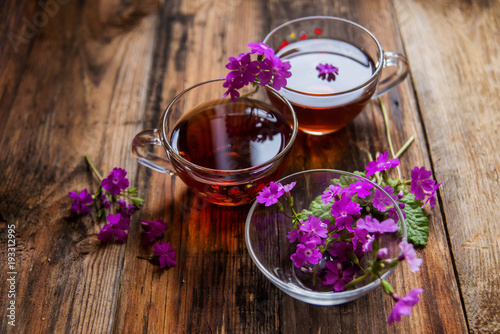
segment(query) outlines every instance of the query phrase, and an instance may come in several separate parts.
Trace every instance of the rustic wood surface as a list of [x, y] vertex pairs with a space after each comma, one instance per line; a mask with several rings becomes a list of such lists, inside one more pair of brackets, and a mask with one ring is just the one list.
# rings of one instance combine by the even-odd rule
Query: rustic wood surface
[[[47, 0], [40, 1], [0, 1], [0, 224], [1, 282], [11, 277], [7, 264], [8, 227], [14, 225], [16, 245], [15, 282], [15, 327], [8, 325], [9, 283], [0, 285], [1, 332], [14, 333], [351, 333], [500, 333], [500, 213], [499, 186], [500, 98], [500, 5], [499, 1], [349, 0], [130, 0]], [[154, 172], [137, 164], [130, 152], [130, 141], [139, 130], [154, 127], [164, 108], [177, 93], [198, 82], [223, 76], [226, 59], [245, 50], [245, 43], [261, 41], [270, 29], [290, 19], [312, 15], [340, 16], [363, 24], [379, 38], [385, 49], [406, 53], [410, 64], [410, 77], [382, 98], [389, 111], [394, 146], [398, 148], [412, 135], [416, 140], [400, 161], [404, 178], [415, 165], [431, 167], [437, 180], [443, 183], [436, 208], [431, 210], [430, 243], [418, 253], [425, 260], [420, 272], [415, 275], [402, 265], [389, 280], [401, 295], [418, 286], [425, 290], [411, 316], [389, 327], [385, 320], [394, 302], [378, 290], [356, 301], [341, 306], [323, 307], [304, 304], [280, 292], [261, 274], [251, 260], [244, 243], [244, 222], [249, 206], [226, 208], [210, 205], [190, 191], [179, 179]], [[306, 169], [331, 168], [352, 171], [364, 168], [369, 154], [388, 150], [381, 110], [375, 100], [346, 129], [324, 137], [298, 136], [286, 174]], [[82, 217], [71, 213], [68, 191], [97, 187], [82, 157], [87, 154], [104, 174], [116, 166], [124, 167], [146, 205], [133, 217], [128, 243], [101, 246], [95, 237], [103, 224], [96, 220], [95, 213]], [[178, 266], [165, 272], [136, 256], [152, 252], [141, 244], [139, 221], [162, 218], [170, 225], [164, 238], [176, 248]]]

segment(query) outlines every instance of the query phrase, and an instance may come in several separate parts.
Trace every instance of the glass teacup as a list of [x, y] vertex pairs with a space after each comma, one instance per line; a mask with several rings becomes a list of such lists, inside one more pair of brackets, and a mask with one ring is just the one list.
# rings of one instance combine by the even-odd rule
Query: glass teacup
[[[185, 90], [173, 99], [161, 117], [157, 128], [143, 131], [136, 135], [132, 143], [132, 151], [139, 163], [158, 171], [178, 175], [187, 186], [212, 203], [231, 206], [240, 205], [252, 201], [260, 190], [271, 181], [276, 180], [284, 170], [298, 130], [296, 116], [290, 103], [271, 87], [261, 87], [257, 89], [251, 85], [240, 90], [241, 96], [233, 101], [229, 98], [222, 98], [226, 88], [223, 87], [224, 79], [217, 79], [201, 83]], [[162, 146], [166, 152], [165, 158], [147, 149], [155, 145]]]
[[[292, 75], [287, 84], [280, 92], [293, 106], [299, 122], [299, 129], [312, 135], [321, 135], [337, 131], [352, 121], [364, 108], [370, 100], [385, 93], [404, 79], [408, 71], [408, 64], [405, 57], [395, 52], [384, 52], [380, 43], [370, 31], [356, 23], [336, 17], [315, 16], [296, 19], [283, 24], [271, 31], [263, 41], [274, 49], [278, 57], [290, 61]], [[392, 67], [395, 71], [387, 71], [387, 67]], [[382, 80], [380, 80], [382, 72], [386, 72]]]

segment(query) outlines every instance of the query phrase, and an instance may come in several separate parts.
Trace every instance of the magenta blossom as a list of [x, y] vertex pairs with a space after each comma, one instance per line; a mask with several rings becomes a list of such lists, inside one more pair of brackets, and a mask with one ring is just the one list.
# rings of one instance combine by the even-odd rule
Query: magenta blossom
[[272, 82], [273, 89], [279, 90], [287, 85], [287, 78], [291, 77], [292, 73], [288, 70], [292, 67], [288, 61], [282, 62], [279, 57], [273, 57], [271, 58], [267, 58], [262, 61], [260, 65], [261, 72], [256, 76], [260, 81], [260, 85], [264, 86]]
[[289, 184], [283, 185], [283, 189], [285, 193], [286, 197], [290, 198], [291, 197], [291, 193], [290, 193], [292, 189], [293, 189], [296, 184], [296, 182], [294, 181]]
[[223, 97], [225, 97], [229, 95], [234, 102], [240, 95], [238, 91], [239, 88], [240, 90], [244, 86], [243, 82], [241, 78], [236, 78], [234, 79], [226, 79], [226, 80], [223, 85], [224, 88], [227, 88], [227, 90], [224, 94]]
[[162, 219], [158, 219], [154, 221], [142, 221], [141, 224], [144, 229], [143, 236], [143, 243], [146, 244], [154, 241], [159, 238], [163, 237], [165, 231], [167, 227], [167, 223], [165, 223]]
[[111, 205], [111, 202], [105, 193], [102, 193], [101, 196], [102, 204], [105, 209], [109, 209]]
[[351, 183], [348, 188], [345, 189], [346, 193], [350, 195], [357, 194], [359, 198], [365, 198], [365, 197], [370, 195], [371, 193], [371, 189], [373, 188], [373, 184], [370, 183], [366, 181], [357, 181], [359, 182]]
[[332, 216], [336, 217], [335, 222], [335, 227], [340, 230], [344, 228], [350, 231], [354, 231], [351, 225], [353, 221], [352, 215], [360, 216], [361, 206], [357, 203], [352, 201], [351, 197], [347, 195], [342, 195], [341, 199], [332, 204], [331, 210]]
[[[386, 212], [388, 207], [392, 206], [393, 204], [389, 197], [387, 197], [385, 193], [379, 190], [376, 190], [373, 200], [373, 206], [381, 212]], [[394, 191], [394, 189], [388, 185], [386, 185], [383, 189], [390, 197], [396, 201], [398, 200], [398, 196], [397, 195], [393, 195]]]
[[408, 241], [404, 240], [399, 244], [400, 250], [401, 248], [402, 254], [398, 258], [399, 261], [406, 260], [408, 263], [412, 272], [416, 272], [420, 270], [419, 269], [423, 261], [422, 259], [417, 258], [417, 255], [412, 244], [407, 242]]
[[343, 268], [342, 263], [338, 261], [328, 261], [326, 264], [326, 269], [327, 267], [326, 273], [323, 279], [322, 284], [326, 286], [333, 285], [333, 290], [336, 292], [345, 291], [345, 284], [346, 284], [353, 280], [353, 275], [354, 277], [355, 271], [353, 267]]
[[126, 177], [127, 171], [121, 168], [115, 167], [110, 173], [107, 178], [103, 179], [101, 183], [102, 187], [106, 190], [112, 195], [119, 195], [121, 191], [126, 189], [129, 185], [129, 181]]
[[247, 85], [251, 82], [255, 81], [255, 76], [259, 71], [259, 65], [257, 61], [251, 61], [251, 54], [247, 53], [241, 53], [237, 58], [233, 57], [229, 57], [229, 62], [226, 66], [227, 69], [231, 70], [225, 79], [231, 80], [239, 78], [243, 85]]
[[318, 236], [322, 238], [327, 238], [328, 236], [328, 225], [324, 222], [328, 222], [328, 220], [323, 221], [322, 222], [320, 218], [313, 216], [310, 215], [307, 221], [303, 222], [303, 224], [298, 228], [302, 231], [306, 233], [311, 233]]
[[258, 196], [256, 197], [257, 201], [261, 204], [265, 204], [266, 207], [277, 203], [279, 198], [283, 195], [285, 191], [280, 183], [275, 182], [271, 181], [269, 187], [265, 187], [260, 191]]
[[130, 219], [123, 216], [119, 213], [115, 215], [110, 214], [106, 217], [109, 223], [102, 228], [97, 237], [97, 238], [103, 242], [107, 242], [114, 237], [118, 242], [126, 242], [128, 236], [125, 231], [130, 229], [129, 222], [130, 224]]
[[424, 203], [422, 207], [422, 208], [429, 202], [431, 207], [434, 208], [436, 201], [436, 192], [438, 188], [443, 184], [441, 183], [437, 183], [433, 188], [431, 192], [425, 194], [429, 196], [427, 199]]
[[414, 197], [422, 202], [425, 198], [425, 192], [431, 192], [436, 181], [431, 180], [432, 172], [425, 169], [425, 167], [414, 167], [411, 172], [411, 192], [416, 196]]
[[387, 321], [390, 326], [394, 321], [401, 322], [401, 316], [403, 315], [407, 316], [411, 314], [412, 308], [414, 306], [418, 303], [420, 299], [418, 296], [419, 294], [423, 293], [423, 289], [418, 288], [414, 288], [412, 291], [405, 296], [401, 298], [397, 295], [393, 294], [393, 299], [397, 301], [388, 317]]
[[73, 200], [71, 207], [72, 211], [73, 211], [79, 214], [85, 214], [89, 212], [90, 210], [88, 206], [89, 205], [93, 202], [92, 194], [88, 193], [88, 189], [83, 189], [79, 194], [73, 191], [70, 191], [67, 195], [74, 199]]
[[335, 81], [336, 77], [338, 74], [339, 69], [330, 64], [320, 64], [315, 68], [319, 71], [318, 77], [322, 79], [323, 80], [331, 81]]
[[365, 168], [368, 172], [366, 173], [366, 177], [368, 177], [376, 173], [377, 172], [387, 170], [387, 169], [395, 167], [399, 165], [399, 159], [391, 159], [387, 160], [388, 158], [388, 151], [384, 152], [386, 153], [381, 154], [380, 153], [375, 161], [370, 161], [366, 167]]
[[381, 233], [379, 234], [396, 232], [399, 228], [397, 223], [392, 219], [387, 219], [381, 222], [376, 219], [372, 217], [368, 215], [363, 218], [358, 219], [356, 225], [356, 229], [364, 229], [371, 233]]
[[161, 269], [176, 266], [176, 262], [175, 259], [176, 253], [174, 247], [169, 243], [164, 242], [160, 242], [160, 243], [154, 245], [153, 248], [153, 253], [159, 258], [160, 266]]
[[313, 264], [317, 264], [322, 257], [322, 255], [318, 248], [316, 247], [316, 243], [313, 241], [309, 241], [302, 244], [298, 244], [297, 249], [295, 253], [291, 255], [290, 259], [293, 261], [295, 266], [299, 268], [303, 266], [307, 263]]
[[338, 185], [330, 185], [327, 191], [326, 189], [321, 196], [321, 199], [323, 204], [327, 204], [333, 200], [336, 196], [342, 193], [342, 189], [340, 185], [336, 184]]
[[260, 42], [261, 43], [248, 43], [247, 46], [252, 48], [251, 51], [252, 54], [262, 55], [268, 58], [272, 58], [276, 55], [275, 54], [274, 50], [268, 45], [264, 43]]

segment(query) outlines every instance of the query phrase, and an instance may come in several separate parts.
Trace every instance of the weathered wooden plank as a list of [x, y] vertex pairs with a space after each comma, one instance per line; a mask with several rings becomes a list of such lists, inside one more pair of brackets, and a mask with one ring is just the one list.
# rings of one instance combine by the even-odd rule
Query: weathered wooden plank
[[412, 62], [412, 74], [415, 80], [415, 88], [429, 140], [429, 148], [437, 178], [444, 183], [441, 194], [449, 239], [451, 243], [468, 320], [471, 332], [492, 333], [500, 331], [500, 278], [492, 268], [499, 268], [500, 230], [498, 209], [499, 201], [496, 195], [500, 189], [498, 173], [500, 162], [498, 152], [500, 117], [498, 107], [500, 100], [498, 92], [500, 77], [498, 70], [499, 60], [500, 3], [493, 1], [470, 2], [466, 1], [439, 1], [427, 2], [407, 0], [394, 1], [406, 50]]

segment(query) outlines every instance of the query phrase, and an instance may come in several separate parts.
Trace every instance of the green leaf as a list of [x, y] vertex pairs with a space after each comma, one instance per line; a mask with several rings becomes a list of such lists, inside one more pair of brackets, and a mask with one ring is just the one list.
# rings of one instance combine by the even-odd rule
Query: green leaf
[[414, 195], [406, 190], [405, 192], [405, 196], [401, 199], [399, 201], [405, 204], [405, 208], [401, 210], [406, 214], [406, 221], [408, 236], [407, 240], [417, 246], [425, 246], [428, 240], [430, 222], [427, 214], [421, 207], [423, 204], [423, 202], [416, 199]]
[[137, 207], [138, 208], [140, 208], [143, 204], [144, 200], [140, 198], [136, 197], [130, 197], [131, 202], [132, 200], [133, 205]]
[[355, 177], [342, 175], [340, 178], [336, 179], [332, 179], [331, 182], [334, 185], [339, 185], [343, 188], [345, 188], [349, 186], [351, 184], [360, 181], [359, 179]]
[[315, 216], [323, 220], [328, 219], [331, 223], [335, 220], [331, 213], [331, 204], [323, 204], [321, 200], [321, 196], [318, 196], [315, 200], [311, 202], [309, 209], [305, 209], [298, 213], [299, 219], [303, 220], [307, 220], [309, 215]]

